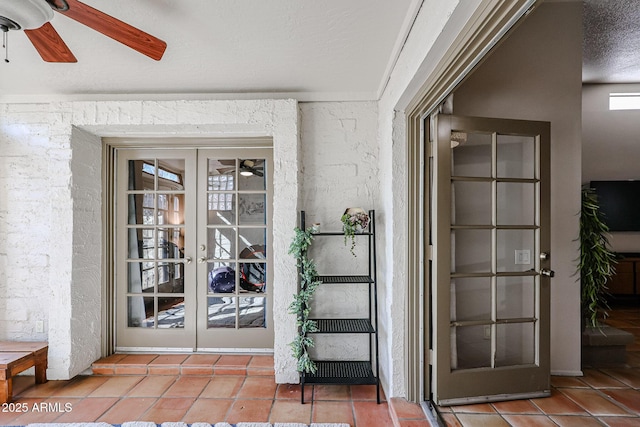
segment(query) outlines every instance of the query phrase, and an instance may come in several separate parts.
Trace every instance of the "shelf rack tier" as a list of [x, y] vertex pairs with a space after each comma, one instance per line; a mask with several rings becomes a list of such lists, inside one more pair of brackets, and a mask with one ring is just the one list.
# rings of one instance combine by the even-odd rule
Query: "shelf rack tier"
[[314, 278], [324, 283], [344, 284], [353, 283], [373, 283], [373, 279], [369, 276], [363, 275], [321, 275]]
[[329, 319], [323, 318], [325, 319], [310, 319], [315, 321], [319, 330], [315, 333], [374, 333], [375, 331], [368, 318], [357, 318]]
[[303, 375], [303, 384], [347, 384], [352, 385], [371, 384], [375, 385], [379, 382], [372, 372], [371, 362], [367, 361], [316, 361], [317, 371], [315, 374], [308, 373]]

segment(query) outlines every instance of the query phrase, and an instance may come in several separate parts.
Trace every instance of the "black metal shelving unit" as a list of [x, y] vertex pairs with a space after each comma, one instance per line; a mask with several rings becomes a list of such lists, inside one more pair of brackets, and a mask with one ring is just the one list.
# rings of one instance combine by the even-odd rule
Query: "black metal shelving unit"
[[[366, 239], [368, 243], [368, 275], [321, 275], [316, 278], [324, 284], [368, 284], [369, 313], [367, 318], [312, 318], [316, 321], [318, 328], [318, 334], [369, 334], [369, 360], [314, 360], [317, 367], [317, 373], [300, 373], [301, 395], [301, 403], [304, 403], [304, 388], [306, 384], [336, 384], [359, 385], [376, 385], [377, 402], [380, 403], [380, 392], [378, 350], [377, 294], [375, 227], [375, 210], [369, 210], [370, 221], [367, 230], [355, 236], [360, 239]], [[325, 236], [344, 236], [344, 232], [320, 232], [313, 235], [317, 238]], [[300, 227], [306, 230], [305, 211], [300, 212]]]

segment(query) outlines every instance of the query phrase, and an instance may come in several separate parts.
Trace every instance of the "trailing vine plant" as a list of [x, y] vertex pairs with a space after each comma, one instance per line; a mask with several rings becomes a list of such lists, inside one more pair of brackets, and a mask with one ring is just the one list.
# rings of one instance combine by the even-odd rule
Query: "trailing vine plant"
[[598, 320], [599, 316], [606, 318], [608, 314], [606, 310], [609, 308], [606, 299], [607, 281], [615, 273], [616, 255], [610, 250], [607, 234], [610, 231], [603, 218], [594, 189], [584, 188], [582, 192], [582, 199], [580, 221], [580, 258], [578, 268], [580, 274], [581, 290], [581, 299], [583, 314], [588, 326], [595, 328], [599, 327]]
[[344, 237], [344, 241], [345, 247], [348, 243], [349, 238], [350, 240], [350, 251], [353, 256], [357, 256], [354, 250], [355, 249], [356, 241], [355, 234], [367, 228], [370, 220], [368, 214], [363, 210], [359, 208], [348, 208], [342, 216], [341, 221], [343, 225]]
[[317, 288], [322, 282], [317, 280], [317, 271], [314, 261], [308, 258], [307, 253], [314, 239], [312, 227], [305, 230], [296, 227], [294, 238], [289, 249], [289, 254], [293, 255], [296, 260], [300, 276], [300, 288], [289, 307], [289, 313], [296, 315], [298, 334], [296, 338], [289, 344], [297, 361], [297, 372], [314, 373], [318, 370], [315, 362], [310, 358], [309, 349], [314, 346], [313, 338], [306, 334], [318, 331], [317, 323], [309, 318], [311, 301]]
[[353, 256], [356, 256], [354, 249], [355, 249], [356, 240], [355, 235], [357, 227], [356, 225], [350, 221], [350, 215], [344, 214], [341, 218], [341, 222], [343, 223], [344, 239], [344, 243], [346, 247], [349, 239], [351, 244], [350, 251]]

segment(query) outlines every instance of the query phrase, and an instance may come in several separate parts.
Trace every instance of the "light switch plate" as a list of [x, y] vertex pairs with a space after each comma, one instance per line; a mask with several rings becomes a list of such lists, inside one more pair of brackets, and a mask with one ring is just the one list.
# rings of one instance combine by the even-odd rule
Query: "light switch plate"
[[515, 264], [518, 265], [527, 265], [531, 264], [531, 259], [530, 250], [522, 249], [524, 250], [515, 250]]

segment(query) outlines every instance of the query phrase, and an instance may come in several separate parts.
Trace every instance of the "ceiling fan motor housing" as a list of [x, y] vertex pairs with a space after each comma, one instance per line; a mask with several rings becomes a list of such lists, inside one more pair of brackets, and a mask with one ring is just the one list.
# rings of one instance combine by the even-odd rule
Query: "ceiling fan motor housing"
[[0, 3], [0, 27], [3, 31], [23, 29], [21, 30], [37, 29], [47, 22], [53, 19], [53, 10], [46, 0], [2, 0]]

